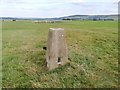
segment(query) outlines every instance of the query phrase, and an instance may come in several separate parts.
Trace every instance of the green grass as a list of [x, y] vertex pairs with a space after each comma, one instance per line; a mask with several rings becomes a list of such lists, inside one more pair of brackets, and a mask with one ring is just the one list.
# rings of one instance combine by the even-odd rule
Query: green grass
[[2, 86], [2, 42], [1, 44], [2, 40], [2, 22], [0, 20], [0, 90]]
[[[3, 24], [2, 35], [4, 36], [2, 37], [3, 41], [2, 46], [3, 50], [2, 71], [2, 87], [7, 87], [7, 88], [11, 87], [18, 88], [26, 87], [30, 88], [48, 88], [52, 87], [56, 88], [61, 87], [75, 88], [94, 87], [105, 87], [103, 88], [112, 87], [118, 87], [118, 30], [117, 28], [118, 26], [116, 21], [75, 21], [59, 23], [44, 23], [38, 24], [34, 23], [31, 21], [14, 21], [16, 22], [8, 21], [4, 21]], [[41, 47], [46, 46], [47, 41], [48, 31], [50, 27], [57, 27], [64, 28], [65, 30], [66, 39], [68, 47], [68, 54], [70, 63], [67, 64], [52, 71], [48, 71], [46, 67], [45, 56], [45, 51], [43, 51]]]

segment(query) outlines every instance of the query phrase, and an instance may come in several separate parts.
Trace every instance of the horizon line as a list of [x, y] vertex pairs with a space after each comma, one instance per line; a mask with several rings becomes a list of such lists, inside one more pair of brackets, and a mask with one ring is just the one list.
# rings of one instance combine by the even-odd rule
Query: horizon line
[[58, 18], [71, 16], [80, 15], [91, 16], [104, 15], [120, 15], [117, 13], [115, 14], [74, 14], [70, 15], [60, 16], [56, 17], [58, 16], [54, 17], [21, 17], [9, 16], [0, 16], [1, 18], [5, 17], [3, 18]]

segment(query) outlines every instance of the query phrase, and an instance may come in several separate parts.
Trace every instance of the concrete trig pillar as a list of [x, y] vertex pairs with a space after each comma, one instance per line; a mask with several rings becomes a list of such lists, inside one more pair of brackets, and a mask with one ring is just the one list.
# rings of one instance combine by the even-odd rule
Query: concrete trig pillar
[[64, 36], [64, 29], [60, 28], [50, 28], [49, 31], [48, 36], [48, 40], [47, 47], [46, 56], [47, 66], [49, 70], [55, 69], [55, 68], [65, 64], [68, 62], [68, 58], [67, 47], [66, 42]]

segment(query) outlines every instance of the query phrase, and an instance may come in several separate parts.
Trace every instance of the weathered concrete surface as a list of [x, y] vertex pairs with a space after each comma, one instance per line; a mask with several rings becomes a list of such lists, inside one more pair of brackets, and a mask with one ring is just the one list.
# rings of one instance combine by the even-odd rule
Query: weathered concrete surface
[[68, 62], [68, 58], [67, 47], [66, 42], [64, 36], [64, 29], [60, 28], [51, 28], [49, 29], [48, 40], [46, 54], [46, 56], [47, 66], [49, 70], [51, 70], [55, 69], [55, 68], [65, 64]]

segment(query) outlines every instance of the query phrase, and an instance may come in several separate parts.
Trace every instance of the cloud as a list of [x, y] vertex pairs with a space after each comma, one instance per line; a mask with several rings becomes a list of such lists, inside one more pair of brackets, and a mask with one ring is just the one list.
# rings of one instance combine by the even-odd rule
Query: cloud
[[[69, 15], [76, 14], [108, 14], [117, 13], [117, 2], [114, 2], [113, 4], [113, 0], [109, 0], [110, 1], [111, 2], [107, 2], [108, 1], [108, 0], [106, 0], [106, 2], [100, 2], [97, 1], [103, 1], [101, 0], [93, 0], [91, 1], [93, 2], [88, 2], [92, 0], [4, 0], [3, 0], [1, 6], [0, 4], [0, 8], [2, 8], [2, 16], [6, 16], [19, 17], [56, 17]], [[114, 0], [115, 1], [117, 0]]]

